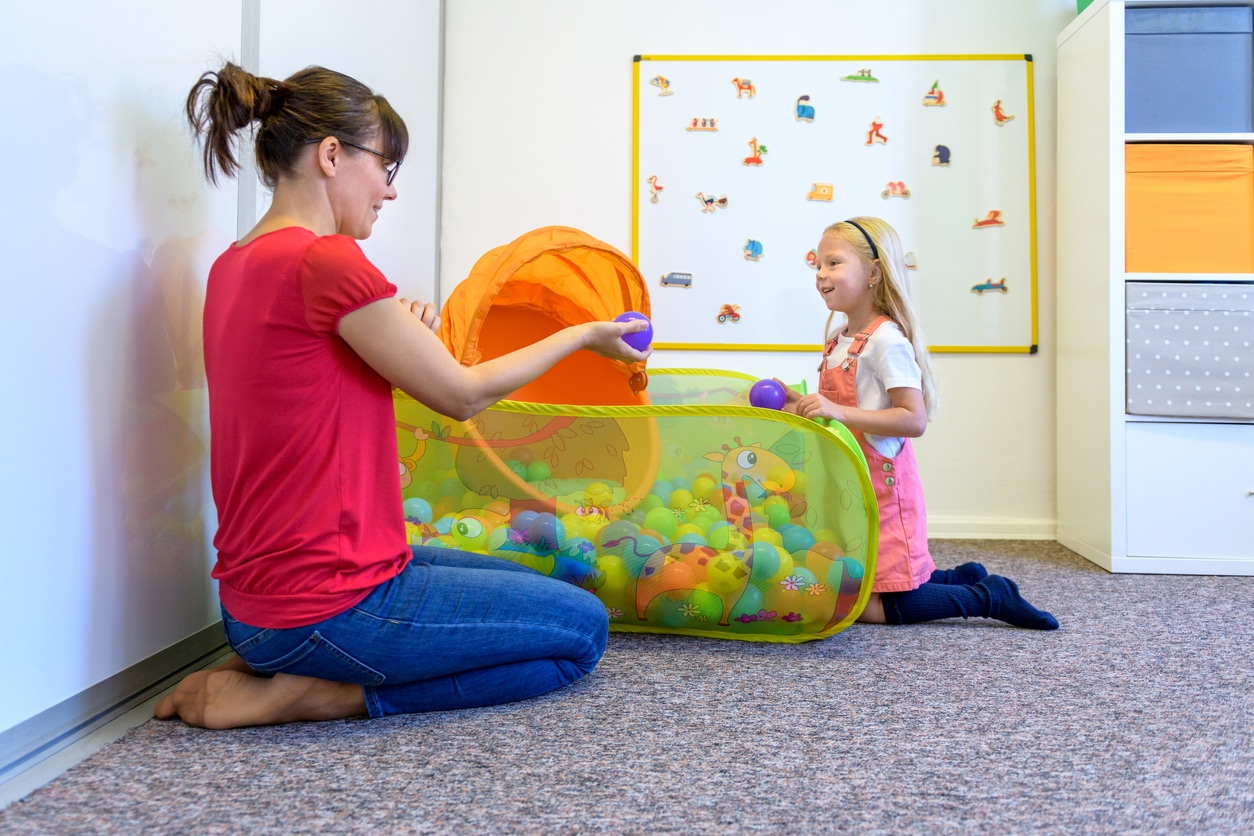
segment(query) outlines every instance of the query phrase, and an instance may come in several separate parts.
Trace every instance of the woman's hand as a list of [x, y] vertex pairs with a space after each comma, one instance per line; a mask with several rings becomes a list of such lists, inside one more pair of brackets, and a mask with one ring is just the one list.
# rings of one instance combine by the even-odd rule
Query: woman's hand
[[611, 359], [627, 363], [644, 362], [652, 353], [651, 346], [641, 353], [622, 340], [623, 335], [645, 330], [649, 325], [648, 321], [643, 319], [632, 319], [624, 321], [603, 321], [588, 323], [578, 327], [586, 329], [583, 335], [583, 348]]
[[403, 305], [431, 331], [437, 333], [441, 322], [438, 309], [434, 303], [424, 303], [420, 301], [413, 301], [403, 297], [398, 300]]

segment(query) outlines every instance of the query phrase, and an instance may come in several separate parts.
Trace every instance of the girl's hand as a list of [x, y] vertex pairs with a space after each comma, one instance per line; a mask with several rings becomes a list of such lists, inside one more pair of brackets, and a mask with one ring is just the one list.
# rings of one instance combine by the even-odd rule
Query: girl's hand
[[584, 348], [606, 357], [628, 363], [645, 361], [652, 353], [651, 346], [641, 353], [623, 341], [622, 337], [627, 334], [645, 330], [650, 324], [641, 318], [623, 321], [607, 321], [587, 323], [583, 326], [586, 330]]
[[400, 298], [399, 302], [403, 305], [428, 328], [433, 332], [438, 333], [440, 322], [439, 310], [434, 303], [423, 303], [419, 301], [412, 301], [406, 298]]
[[806, 419], [823, 418], [846, 424], [844, 408], [839, 405], [816, 393], [812, 393], [800, 397], [797, 406], [797, 414]]
[[798, 404], [803, 397], [801, 393], [790, 387], [778, 378], [772, 378], [776, 383], [780, 384], [785, 393], [786, 400], [782, 409], [784, 411], [796, 414]]

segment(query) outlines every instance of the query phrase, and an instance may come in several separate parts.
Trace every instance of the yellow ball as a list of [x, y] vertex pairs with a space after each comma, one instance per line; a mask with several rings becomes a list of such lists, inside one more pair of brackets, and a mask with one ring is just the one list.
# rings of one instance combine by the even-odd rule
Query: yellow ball
[[707, 582], [711, 591], [718, 593], [726, 593], [742, 588], [747, 584], [749, 576], [749, 569], [744, 563], [729, 552], [723, 552], [714, 556], [707, 565]]
[[713, 478], [706, 476], [698, 476], [693, 480], [691, 488], [692, 497], [709, 500], [718, 486], [717, 482]]

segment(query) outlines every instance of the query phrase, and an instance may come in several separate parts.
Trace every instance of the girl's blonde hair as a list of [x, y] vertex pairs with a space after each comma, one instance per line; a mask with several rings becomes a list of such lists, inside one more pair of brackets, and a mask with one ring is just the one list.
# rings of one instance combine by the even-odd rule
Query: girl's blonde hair
[[[902, 246], [895, 230], [886, 221], [873, 217], [862, 216], [833, 224], [824, 230], [823, 236], [835, 235], [850, 243], [868, 267], [878, 262], [883, 279], [874, 286], [873, 299], [876, 310], [893, 320], [913, 346], [916, 359], [921, 371], [921, 386], [926, 412], [930, 420], [936, 412], [939, 400], [929, 352], [914, 308]], [[828, 319], [825, 329], [825, 342], [832, 326], [833, 313]], [[875, 254], [870, 243], [874, 242]]]

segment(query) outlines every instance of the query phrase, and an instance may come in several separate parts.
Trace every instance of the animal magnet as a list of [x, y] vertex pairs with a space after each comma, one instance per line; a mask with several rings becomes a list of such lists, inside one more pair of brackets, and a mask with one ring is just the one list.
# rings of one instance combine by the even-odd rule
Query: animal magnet
[[995, 124], [999, 127], [1004, 125], [1005, 123], [1014, 119], [1014, 116], [1006, 114], [1003, 109], [1001, 100], [999, 98], [991, 107], [994, 117]]
[[737, 77], [732, 79], [732, 83], [736, 86], [737, 92], [737, 99], [741, 98], [743, 94], [747, 94], [751, 100], [756, 94], [756, 89], [753, 84], [749, 79], [742, 79]]
[[663, 191], [664, 187], [658, 183], [658, 179], [657, 175], [650, 175], [647, 180], [650, 196], [650, 202], [655, 203], [659, 203], [659, 194]]
[[660, 75], [652, 78], [649, 83], [654, 86], [659, 88], [658, 96], [668, 96], [673, 95], [674, 91], [670, 89], [671, 87], [671, 81]]
[[951, 153], [949, 148], [944, 145], [936, 145], [933, 152], [931, 163], [934, 166], [941, 166], [948, 167], [950, 164]]
[[973, 224], [973, 228], [979, 229], [1004, 226], [1005, 224], [1001, 217], [1002, 213], [1000, 210], [990, 210], [984, 218], [976, 218]]
[[743, 247], [744, 259], [751, 261], [759, 261], [763, 254], [763, 248], [762, 243], [754, 239], [748, 239]]
[[716, 198], [712, 196], [706, 196], [703, 192], [699, 192], [695, 195], [702, 204], [702, 213], [713, 213], [716, 208], [726, 208], [728, 205], [728, 198], [724, 194]]
[[762, 155], [767, 154], [767, 149], [765, 145], [760, 145], [757, 138], [755, 137], [748, 142], [751, 150], [751, 155], [743, 159], [743, 164], [747, 166], [760, 166], [763, 164]]

